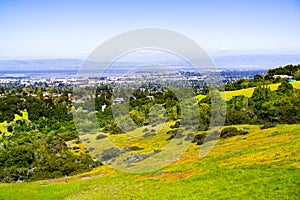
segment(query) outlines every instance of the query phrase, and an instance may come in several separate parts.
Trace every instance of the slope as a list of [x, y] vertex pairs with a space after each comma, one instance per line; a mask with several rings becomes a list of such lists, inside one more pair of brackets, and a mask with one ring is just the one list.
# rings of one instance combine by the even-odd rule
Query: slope
[[200, 146], [192, 144], [188, 150], [183, 154], [181, 159], [167, 167], [155, 172], [140, 174], [135, 174], [125, 173], [113, 170], [107, 166], [103, 166], [92, 172], [76, 176], [63, 179], [51, 180], [26, 183], [0, 184], [0, 199], [88, 199], [217, 199], [221, 197], [225, 199], [296, 199], [299, 194], [300, 158], [300, 125], [278, 125], [271, 129], [260, 130], [259, 126], [249, 125], [241, 125], [235, 127], [250, 132], [246, 135], [224, 139], [220, 139], [214, 149], [205, 158], [199, 158], [199, 152]]

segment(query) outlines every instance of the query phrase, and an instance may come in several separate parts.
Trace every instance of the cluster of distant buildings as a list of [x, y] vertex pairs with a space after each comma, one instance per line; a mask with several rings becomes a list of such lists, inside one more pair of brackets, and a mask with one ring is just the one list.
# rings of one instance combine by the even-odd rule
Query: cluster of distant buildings
[[285, 75], [276, 75], [272, 76], [276, 79], [276, 78], [280, 78], [285, 79], [289, 82], [296, 82], [296, 81], [293, 76]]
[[[78, 77], [78, 76], [61, 73], [62, 74], [57, 73], [56, 75], [43, 74], [42, 73], [33, 75], [15, 74], [14, 75], [8, 74], [1, 74], [0, 79], [0, 87], [30, 87], [34, 86], [39, 87], [52, 87], [83, 86], [88, 86], [100, 84], [121, 84], [126, 86], [147, 81], [151, 82], [155, 84], [164, 83], [168, 83], [172, 82], [179, 85], [182, 83], [179, 81], [190, 81], [193, 87], [197, 88], [201, 88], [207, 79], [213, 79], [206, 74], [195, 73], [189, 72], [169, 72], [165, 73], [157, 72], [154, 73], [148, 72], [146, 73], [134, 73], [127, 75], [114, 76], [110, 77], [93, 77], [93, 74]], [[240, 78], [238, 72], [235, 74], [231, 74], [222, 76], [224, 83], [231, 83], [236, 81]], [[210, 71], [210, 75], [212, 74]]]

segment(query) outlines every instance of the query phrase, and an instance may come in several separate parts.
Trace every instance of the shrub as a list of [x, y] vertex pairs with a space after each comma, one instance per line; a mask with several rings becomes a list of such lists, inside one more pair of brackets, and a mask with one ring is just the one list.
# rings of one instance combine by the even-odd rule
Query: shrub
[[203, 143], [206, 136], [205, 134], [198, 134], [196, 135], [195, 136], [192, 142], [197, 144], [198, 145], [204, 144]]
[[173, 129], [175, 130], [169, 130], [167, 133], [167, 134], [172, 135], [177, 133], [178, 129]]
[[232, 137], [238, 135], [243, 135], [247, 134], [247, 132], [240, 130], [239, 130], [235, 127], [228, 127], [224, 128], [221, 132], [220, 136], [221, 138], [225, 138]]
[[149, 130], [150, 129], [146, 128], [142, 131], [144, 132], [148, 132]]
[[136, 151], [144, 149], [137, 146], [126, 146], [120, 151], [123, 153], [130, 151]]
[[93, 147], [89, 147], [88, 150], [90, 152], [94, 151], [96, 149]]
[[118, 127], [116, 123], [115, 123], [111, 125], [110, 128], [110, 133], [113, 134], [120, 134], [124, 132]]
[[9, 132], [13, 132], [13, 127], [11, 125], [7, 127], [7, 131]]
[[191, 133], [189, 133], [188, 135], [187, 133], [185, 140], [188, 141], [193, 141], [193, 140], [195, 136]]
[[107, 136], [103, 134], [99, 134], [96, 138], [96, 140], [98, 140], [106, 138]]
[[275, 127], [277, 125], [274, 123], [268, 122], [266, 123], [262, 126], [260, 128], [261, 130]]
[[180, 122], [178, 120], [175, 124], [170, 126], [170, 128], [174, 129], [175, 128], [179, 128], [180, 126]]
[[229, 125], [246, 124], [251, 124], [253, 121], [253, 119], [245, 113], [241, 111], [235, 110], [229, 110], [231, 111], [227, 111], [225, 121], [225, 125]]
[[182, 134], [182, 130], [174, 129], [175, 130], [171, 130], [166, 133], [170, 135], [171, 135], [168, 139], [167, 137], [167, 141], [173, 139], [173, 138], [178, 139], [183, 137], [185, 135]]
[[71, 131], [73, 132], [67, 132], [60, 134], [59, 134], [62, 139], [63, 137], [64, 141], [70, 141], [78, 138], [78, 133], [75, 131]]
[[112, 148], [104, 150], [103, 151], [101, 155], [101, 160], [103, 161], [107, 161], [117, 157], [121, 154], [121, 151], [117, 148], [112, 147]]
[[129, 151], [133, 151], [142, 150], [143, 148], [136, 146], [132, 146], [128, 148], [131, 150]]
[[145, 133], [143, 136], [143, 138], [146, 138], [157, 135], [154, 133]]
[[291, 94], [293, 92], [293, 88], [292, 84], [291, 84], [287, 81], [286, 80], [282, 82], [279, 86], [277, 90], [278, 93], [287, 94]]

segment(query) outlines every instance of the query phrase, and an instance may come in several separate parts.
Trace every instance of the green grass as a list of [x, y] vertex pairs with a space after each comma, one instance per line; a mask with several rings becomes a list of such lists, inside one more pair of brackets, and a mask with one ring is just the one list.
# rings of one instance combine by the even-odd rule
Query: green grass
[[[88, 199], [298, 199], [300, 189], [300, 125], [279, 125], [273, 128], [262, 130], [257, 126], [243, 125], [236, 127], [249, 131], [249, 134], [225, 139], [220, 139], [212, 151], [205, 158], [198, 158], [200, 146], [193, 145], [182, 155], [181, 159], [162, 169], [151, 173], [133, 174], [113, 170], [107, 166], [101, 166], [97, 170], [65, 179], [50, 180], [28, 183], [0, 184], [0, 199], [8, 200], [13, 199], [68, 199], [72, 200], [77, 199], [83, 200]], [[121, 135], [115, 137], [117, 143]], [[120, 146], [125, 142], [120, 140]], [[142, 145], [135, 141], [138, 146]]]

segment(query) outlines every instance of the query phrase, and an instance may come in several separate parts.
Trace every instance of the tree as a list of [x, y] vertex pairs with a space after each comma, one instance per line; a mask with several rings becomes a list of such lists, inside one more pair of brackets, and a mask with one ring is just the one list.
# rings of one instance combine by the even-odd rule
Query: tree
[[29, 104], [27, 111], [28, 109], [28, 116], [30, 120], [38, 120], [42, 115], [44, 111], [43, 106], [40, 106], [42, 105], [36, 102]]
[[7, 127], [7, 131], [9, 132], [13, 132], [13, 127], [11, 125]]
[[228, 103], [229, 110], [230, 109], [240, 110], [247, 107], [248, 107], [248, 98], [242, 95], [237, 95], [239, 96], [234, 96]]
[[254, 82], [259, 82], [263, 80], [263, 76], [261, 75], [255, 75], [254, 78]]
[[227, 111], [226, 116], [225, 124], [228, 125], [245, 124], [252, 124], [253, 120], [248, 115], [243, 112], [235, 110], [229, 110], [231, 111]]
[[285, 81], [282, 82], [279, 86], [277, 90], [278, 93], [284, 94], [288, 94], [288, 95], [292, 93], [293, 91], [293, 86], [285, 80]]
[[296, 80], [300, 80], [300, 69], [298, 70], [294, 73], [294, 77]]
[[270, 87], [264, 86], [260, 86], [255, 88], [251, 98], [249, 98], [249, 106], [255, 109], [256, 110], [261, 110], [262, 108], [262, 104], [270, 99], [272, 95], [272, 93], [270, 89]]

